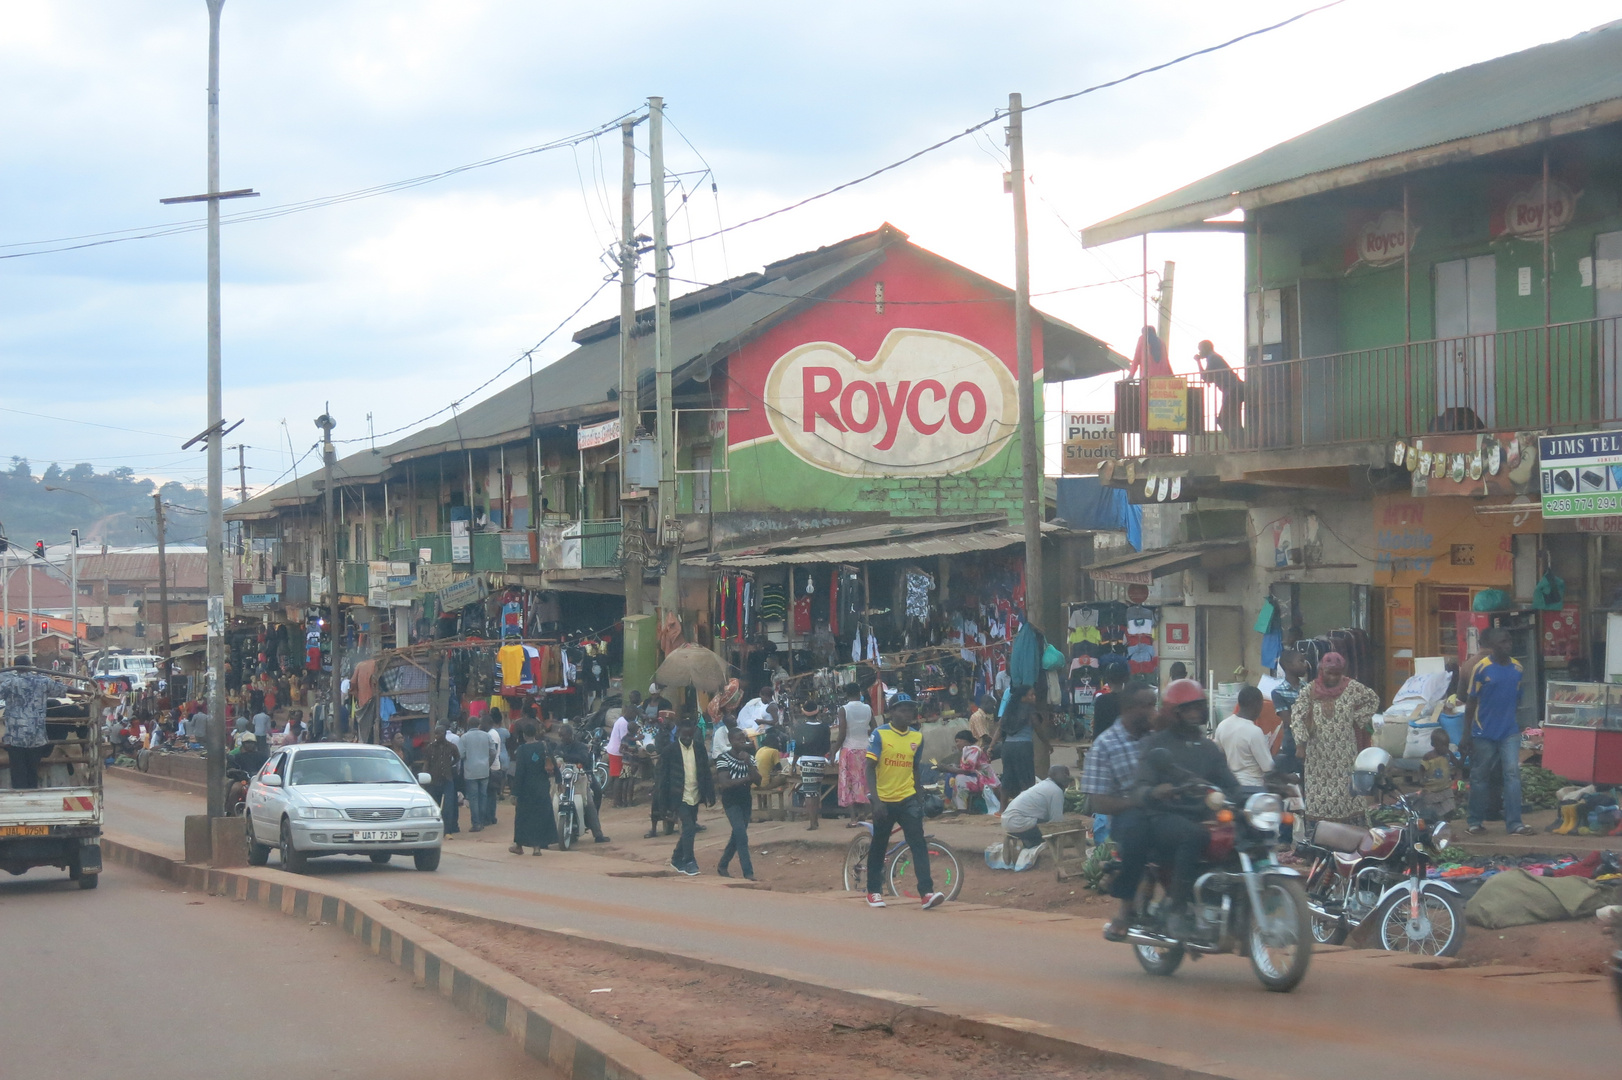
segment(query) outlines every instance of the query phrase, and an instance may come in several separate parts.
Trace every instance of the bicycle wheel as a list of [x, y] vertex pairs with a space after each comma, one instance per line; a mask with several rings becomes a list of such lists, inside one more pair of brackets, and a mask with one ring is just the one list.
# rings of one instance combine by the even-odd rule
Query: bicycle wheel
[[867, 859], [871, 844], [871, 835], [862, 829], [848, 846], [843, 865], [843, 884], [846, 892], [866, 892]]
[[[945, 894], [948, 900], [955, 900], [962, 888], [962, 871], [955, 853], [942, 842], [929, 837], [926, 843], [934, 889]], [[903, 845], [891, 861], [888, 880], [892, 894], [920, 900], [910, 847]]]

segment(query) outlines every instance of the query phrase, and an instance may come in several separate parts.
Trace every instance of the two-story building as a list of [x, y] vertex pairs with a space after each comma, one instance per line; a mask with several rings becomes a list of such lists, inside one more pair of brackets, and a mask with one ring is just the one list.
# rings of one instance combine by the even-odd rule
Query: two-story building
[[[903, 232], [890, 225], [679, 297], [671, 302], [679, 505], [683, 535], [680, 589], [688, 637], [757, 662], [767, 643], [820, 664], [877, 647], [939, 639], [948, 595], [1005, 616], [1023, 592], [1017, 367], [1011, 290], [911, 243]], [[335, 465], [341, 600], [350, 610], [358, 651], [458, 632], [587, 635], [618, 622], [625, 610], [624, 558], [628, 548], [646, 560], [643, 610], [652, 613], [669, 559], [644, 510], [653, 492], [621, 481], [619, 319], [580, 329], [572, 352], [442, 422], [391, 443], [346, 454]], [[325, 596], [323, 487], [318, 463], [226, 513], [246, 530], [236, 608], [298, 623]], [[1034, 360], [1041, 380], [1075, 379], [1121, 369], [1125, 360], [1105, 344], [1060, 320], [1036, 314]], [[654, 431], [653, 311], [639, 310], [632, 340], [640, 434]]]
[[[1436, 76], [1083, 231], [1088, 246], [1162, 232], [1233, 232], [1244, 238], [1246, 343], [1217, 344], [1231, 365], [1120, 384], [1116, 403], [1122, 458], [1108, 478], [1170, 521], [1181, 517], [1183, 542], [1218, 529], [1248, 541], [1251, 559], [1205, 573], [1163, 556], [1160, 601], [1197, 608], [1201, 670], [1225, 682], [1241, 663], [1254, 677], [1282, 643], [1326, 638], [1364, 653], [1353, 664], [1387, 699], [1420, 657], [1455, 658], [1473, 642], [1486, 589], [1511, 594], [1494, 619], [1518, 630], [1517, 649], [1557, 670], [1600, 671], [1606, 614], [1622, 586], [1622, 566], [1607, 528], [1619, 519], [1543, 520], [1538, 508], [1538, 435], [1617, 427], [1622, 415], [1622, 27], [1614, 25]], [[1548, 571], [1566, 583], [1559, 611], [1533, 611], [1534, 589]]]

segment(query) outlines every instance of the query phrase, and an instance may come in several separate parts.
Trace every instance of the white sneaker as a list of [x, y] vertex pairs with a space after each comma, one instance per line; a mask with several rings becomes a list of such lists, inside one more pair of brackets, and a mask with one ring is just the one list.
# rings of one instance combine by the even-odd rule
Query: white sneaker
[[881, 894], [877, 893], [869, 893], [867, 896], [867, 906], [874, 908], [881, 908], [887, 905]]

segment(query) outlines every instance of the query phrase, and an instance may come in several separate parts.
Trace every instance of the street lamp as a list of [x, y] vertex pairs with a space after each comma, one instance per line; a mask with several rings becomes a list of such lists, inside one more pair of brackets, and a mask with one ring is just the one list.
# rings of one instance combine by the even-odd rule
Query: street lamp
[[209, 38], [207, 118], [207, 193], [160, 200], [164, 205], [198, 202], [207, 203], [207, 395], [208, 425], [203, 434], [207, 438], [208, 506], [207, 541], [208, 555], [207, 648], [208, 664], [207, 694], [209, 722], [205, 735], [207, 750], [207, 810], [209, 818], [225, 817], [224, 792], [225, 668], [224, 641], [225, 613], [223, 535], [223, 421], [221, 388], [220, 207], [221, 199], [258, 196], [252, 189], [219, 190], [219, 42], [220, 18], [224, 0], [206, 0], [209, 16]]

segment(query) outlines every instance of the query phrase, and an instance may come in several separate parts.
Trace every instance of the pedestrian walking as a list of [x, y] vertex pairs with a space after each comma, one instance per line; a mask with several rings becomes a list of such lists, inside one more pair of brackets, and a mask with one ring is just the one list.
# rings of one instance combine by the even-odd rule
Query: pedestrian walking
[[867, 902], [870, 907], [885, 907], [882, 891], [885, 856], [894, 827], [899, 824], [911, 851], [924, 910], [934, 909], [947, 899], [943, 893], [935, 892], [924, 831], [922, 801], [918, 792], [923, 734], [911, 727], [916, 716], [917, 704], [909, 700], [894, 702], [888, 715], [889, 723], [876, 729], [871, 736], [867, 756], [868, 785], [875, 797], [873, 805], [873, 836], [867, 860]]
[[462, 773], [471, 822], [470, 831], [477, 832], [494, 821], [488, 802], [490, 776], [498, 755], [496, 740], [489, 732], [490, 722], [487, 716], [479, 726], [471, 728], [461, 737]]
[[526, 719], [519, 724], [517, 737], [521, 742], [513, 753], [514, 841], [508, 851], [522, 855], [526, 846], [535, 857], [541, 855], [544, 848], [557, 841], [558, 837], [551, 796], [551, 777], [555, 771], [555, 765], [547, 744], [540, 738], [538, 725], [534, 721]]
[[715, 787], [731, 828], [730, 837], [718, 863], [717, 872], [721, 877], [730, 877], [729, 868], [732, 859], [736, 854], [743, 878], [752, 882], [755, 878], [748, 846], [748, 829], [752, 814], [752, 788], [760, 779], [747, 735], [739, 727], [729, 729], [730, 747], [715, 760]]
[[460, 755], [456, 747], [448, 738], [449, 730], [447, 724], [436, 725], [433, 737], [423, 750], [423, 769], [431, 777], [426, 789], [440, 806], [446, 835], [459, 831], [457, 822], [455, 774], [460, 763]]
[[674, 737], [660, 752], [658, 786], [665, 804], [674, 808], [680, 824], [680, 836], [671, 857], [671, 867], [684, 875], [695, 876], [700, 872], [694, 854], [694, 844], [698, 827], [697, 815], [699, 805], [713, 806], [716, 800], [715, 785], [708, 752], [702, 740], [697, 738], [696, 718], [685, 714], [678, 721]]

